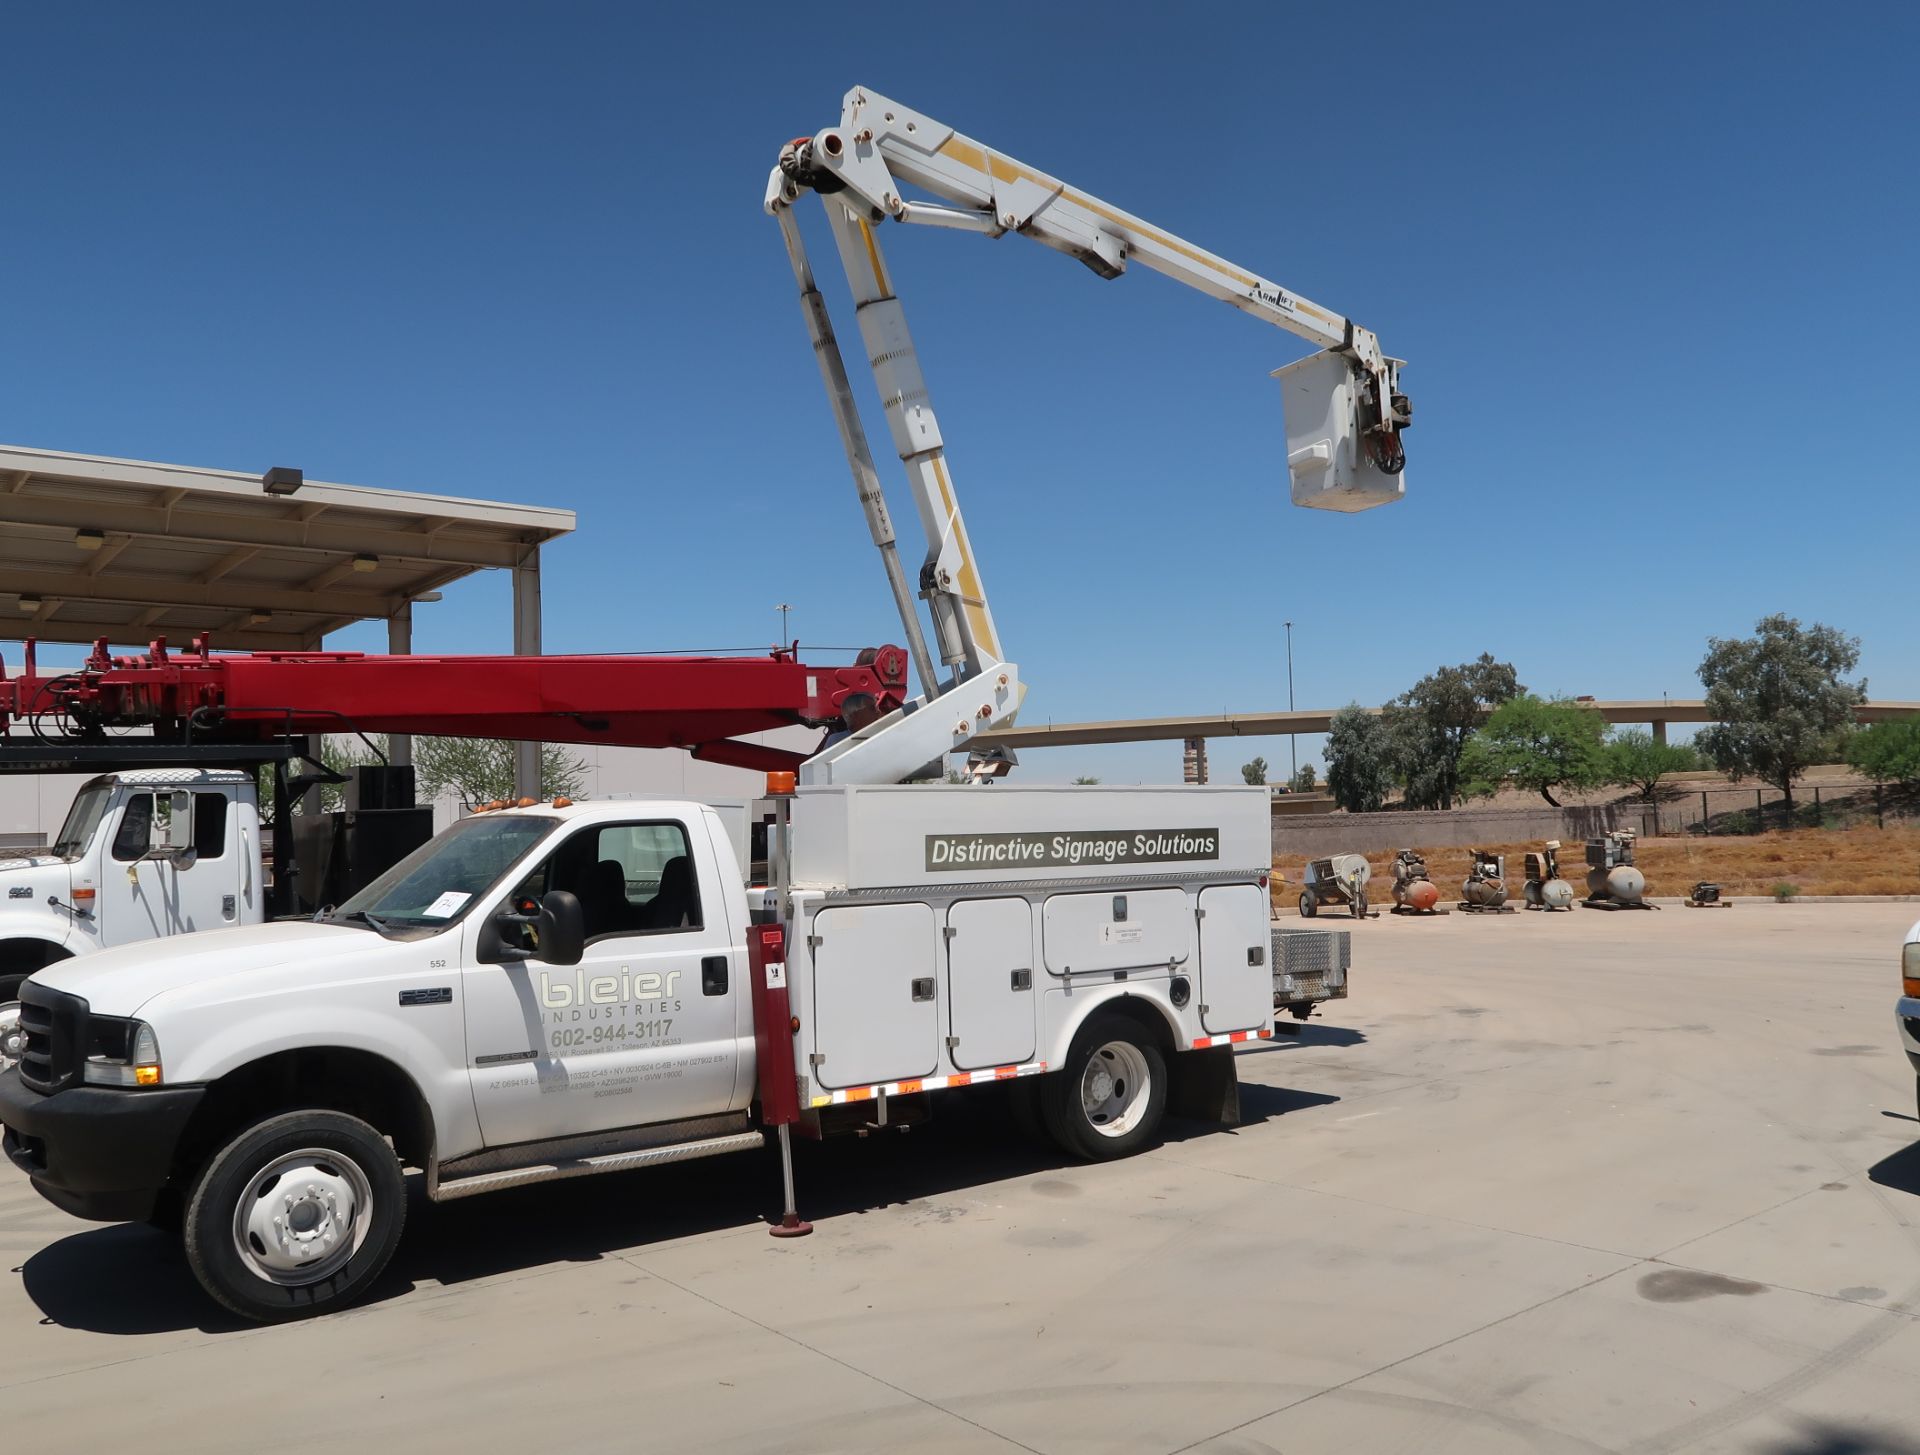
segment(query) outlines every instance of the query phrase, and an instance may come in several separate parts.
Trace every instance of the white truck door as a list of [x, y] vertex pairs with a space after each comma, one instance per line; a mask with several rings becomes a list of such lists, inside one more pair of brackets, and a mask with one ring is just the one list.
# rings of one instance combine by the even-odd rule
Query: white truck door
[[190, 868], [175, 869], [175, 932], [235, 926], [247, 922], [243, 912], [241, 859], [243, 848], [238, 832], [236, 799], [217, 788], [196, 790], [193, 795], [193, 845], [196, 857]]
[[1205, 888], [1199, 896], [1200, 928], [1199, 1000], [1203, 1028], [1212, 1035], [1269, 1026], [1273, 1019], [1268, 897], [1255, 885], [1224, 885]]
[[734, 1111], [736, 1072], [741, 1051], [736, 1018], [737, 997], [744, 992], [742, 950], [734, 945], [704, 842], [705, 825], [696, 826], [697, 841], [681, 821], [590, 822], [560, 841], [511, 896], [536, 900], [551, 889], [569, 890], [581, 900], [588, 936], [579, 966], [551, 966], [537, 959], [499, 965], [471, 964], [464, 973], [467, 1038], [478, 1116], [489, 1147]]
[[1034, 953], [1032, 911], [1028, 900], [1011, 897], [957, 902], [948, 910], [947, 994], [951, 1059], [958, 1069], [973, 1070], [1023, 1063], [1033, 1058], [1036, 1042], [1036, 996], [1033, 989]]
[[152, 844], [156, 797], [151, 790], [126, 791], [121, 804], [109, 810], [98, 831], [104, 846], [94, 906], [101, 948], [118, 946], [172, 933], [177, 922], [177, 871], [169, 861], [145, 858]]
[[816, 1077], [823, 1086], [837, 1089], [929, 1076], [937, 1066], [940, 1031], [938, 997], [939, 935], [935, 911], [923, 902], [826, 908], [812, 919], [813, 1005]]

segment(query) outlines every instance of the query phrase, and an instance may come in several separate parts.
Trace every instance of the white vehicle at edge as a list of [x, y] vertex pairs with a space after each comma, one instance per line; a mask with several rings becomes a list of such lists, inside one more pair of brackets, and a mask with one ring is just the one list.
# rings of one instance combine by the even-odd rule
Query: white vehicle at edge
[[[219, 1301], [252, 1319], [279, 1320], [344, 1304], [361, 1294], [393, 1253], [404, 1217], [403, 1165], [420, 1168], [436, 1201], [542, 1180], [765, 1146], [766, 1067], [784, 1066], [802, 1136], [921, 1120], [934, 1089], [1007, 1081], [1023, 1118], [1083, 1159], [1126, 1155], [1151, 1141], [1167, 1108], [1229, 1121], [1238, 1115], [1231, 1046], [1271, 1034], [1266, 799], [1262, 789], [847, 788], [802, 789], [794, 800], [784, 915], [771, 892], [744, 887], [735, 826], [710, 804], [650, 800], [501, 810], [461, 820], [331, 914], [110, 949], [47, 967], [21, 988], [19, 1065], [0, 1074], [6, 1152], [50, 1201], [82, 1217], [179, 1225], [193, 1272]], [[748, 942], [778, 918], [785, 961], [760, 967]], [[785, 988], [777, 1023], [755, 1024], [762, 979]]]
[[1916, 1109], [1920, 1111], [1920, 922], [1916, 922], [1908, 931], [1902, 947], [1902, 994], [1896, 1005], [1896, 1025], [1903, 1049], [1916, 1075]]

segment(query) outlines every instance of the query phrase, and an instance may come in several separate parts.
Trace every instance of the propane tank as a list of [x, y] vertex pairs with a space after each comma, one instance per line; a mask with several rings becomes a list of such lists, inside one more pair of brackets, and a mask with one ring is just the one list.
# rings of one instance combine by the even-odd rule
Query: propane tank
[[1463, 885], [1462, 896], [1464, 904], [1475, 908], [1496, 909], [1504, 905], [1507, 897], [1507, 890], [1504, 880], [1504, 857], [1473, 850], [1473, 859]]

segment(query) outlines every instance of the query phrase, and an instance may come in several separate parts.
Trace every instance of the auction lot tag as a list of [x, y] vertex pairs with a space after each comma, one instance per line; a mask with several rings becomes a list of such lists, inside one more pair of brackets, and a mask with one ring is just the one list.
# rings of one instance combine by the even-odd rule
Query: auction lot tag
[[765, 964], [765, 984], [768, 989], [776, 989], [784, 987], [786, 982], [785, 975], [785, 963], [781, 961], [770, 961]]

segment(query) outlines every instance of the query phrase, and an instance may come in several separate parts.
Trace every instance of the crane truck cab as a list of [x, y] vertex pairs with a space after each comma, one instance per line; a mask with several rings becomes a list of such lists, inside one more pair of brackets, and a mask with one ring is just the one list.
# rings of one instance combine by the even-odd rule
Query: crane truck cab
[[815, 1137], [923, 1120], [935, 1092], [1006, 1082], [1031, 1121], [1081, 1159], [1120, 1157], [1150, 1144], [1169, 1105], [1195, 1116], [1237, 1117], [1233, 1046], [1272, 1035], [1265, 790], [889, 787], [803, 788], [781, 811], [776, 888], [747, 886], [733, 826], [713, 804], [652, 799], [500, 809], [461, 819], [330, 913], [110, 949], [39, 969], [20, 990], [21, 1059], [0, 1074], [4, 1151], [50, 1202], [80, 1217], [178, 1226], [189, 1265], [213, 1297], [248, 1318], [277, 1321], [339, 1306], [362, 1295], [395, 1250], [404, 1217], [403, 1167], [417, 1168], [436, 1202], [534, 1182], [756, 1149], [776, 1130]]
[[110, 773], [83, 784], [51, 845], [0, 859], [0, 1006], [13, 1001], [19, 985], [34, 971], [70, 957], [168, 935], [258, 922], [262, 914], [259, 818], [253, 775], [235, 770], [164, 769]]

